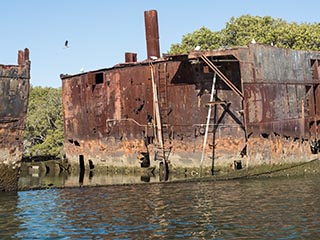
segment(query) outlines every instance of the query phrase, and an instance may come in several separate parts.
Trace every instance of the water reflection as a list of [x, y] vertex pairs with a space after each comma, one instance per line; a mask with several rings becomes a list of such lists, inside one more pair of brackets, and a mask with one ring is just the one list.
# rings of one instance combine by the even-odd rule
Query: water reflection
[[[256, 180], [240, 180], [212, 182], [203, 182], [121, 185], [114, 185], [92, 188], [68, 188], [18, 192], [18, 194], [0, 193], [0, 235], [1, 239], [9, 237], [25, 239], [71, 238], [108, 239], [275, 239], [317, 239], [320, 233], [320, 198], [319, 193], [320, 177], [313, 177], [264, 179]], [[85, 175], [83, 181], [84, 185], [89, 180], [89, 176]], [[79, 176], [73, 180], [79, 182]]]
[[18, 210], [18, 194], [16, 193], [5, 193], [0, 192], [0, 237], [1, 239], [5, 239], [9, 238], [21, 230], [20, 227], [21, 223], [20, 219], [16, 217]]
[[58, 190], [50, 189], [51, 190], [35, 191], [27, 191], [18, 193], [19, 197], [18, 202], [18, 209], [16, 217], [20, 222], [20, 231], [15, 234], [15, 237], [23, 239], [45, 238], [49, 238], [60, 236], [61, 227], [64, 222], [66, 218], [65, 211], [60, 211], [61, 207], [61, 199], [60, 201]]
[[152, 171], [134, 174], [114, 173], [100, 173], [93, 170], [87, 171], [80, 171], [80, 173], [69, 173], [66, 171], [52, 170], [52, 167], [48, 168], [46, 164], [39, 167], [35, 167], [34, 165], [29, 165], [27, 166], [23, 166], [23, 170], [20, 177], [19, 181], [19, 185], [20, 189], [37, 188], [56, 187], [95, 186], [121, 184], [146, 183], [177, 180], [178, 179], [185, 178], [186, 176], [173, 175], [165, 179], [161, 179], [161, 175]]
[[149, 173], [143, 174], [112, 174], [108, 174], [96, 173], [93, 171], [81, 171], [78, 174], [74, 173], [70, 174], [64, 171], [62, 172], [47, 172], [39, 170], [30, 170], [22, 171], [19, 181], [19, 185], [20, 189], [36, 188], [39, 187], [41, 188], [52, 187], [89, 186], [111, 185], [114, 184], [126, 184], [148, 182], [156, 182], [160, 181], [158, 176]]
[[316, 237], [320, 232], [320, 212], [319, 208], [320, 200], [317, 194], [319, 179], [279, 179], [275, 180], [269, 179], [268, 180], [184, 183], [156, 184], [100, 187], [96, 188], [80, 188], [23, 192], [19, 192], [18, 213], [19, 219], [22, 223], [17, 237], [29, 236], [56, 237], [68, 236], [72, 238], [80, 238], [85, 236], [89, 238], [128, 239], [213, 239], [284, 238], [309, 238]]

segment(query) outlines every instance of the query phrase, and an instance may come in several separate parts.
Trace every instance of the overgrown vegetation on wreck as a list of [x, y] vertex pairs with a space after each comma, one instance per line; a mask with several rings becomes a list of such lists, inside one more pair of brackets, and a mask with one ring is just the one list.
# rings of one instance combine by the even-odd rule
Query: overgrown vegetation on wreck
[[181, 43], [172, 44], [169, 53], [172, 54], [177, 54], [186, 53], [192, 51], [196, 46], [200, 46], [202, 51], [241, 46], [245, 46], [254, 39], [257, 43], [271, 45], [281, 48], [287, 48], [295, 50], [312, 50], [316, 51], [320, 50], [320, 27], [319, 23], [303, 23], [299, 24], [295, 22], [288, 23], [282, 19], [275, 19], [268, 16], [262, 17], [256, 16], [244, 15], [237, 18], [232, 17], [229, 22], [227, 22], [225, 28], [218, 31], [213, 31], [205, 27], [202, 27], [192, 33], [189, 33], [183, 36]]
[[[218, 31], [213, 31], [205, 27], [196, 30], [183, 36], [181, 43], [171, 45], [169, 53], [174, 54], [190, 52], [196, 46], [200, 46], [202, 50], [210, 50], [224, 47], [241, 46], [245, 45], [253, 39], [258, 43], [271, 44], [278, 47], [309, 50], [320, 50], [320, 25], [317, 23], [289, 23], [281, 19], [274, 19], [268, 16], [263, 17], [244, 15], [238, 18], [233, 17], [226, 24], [225, 28]], [[63, 155], [63, 131], [62, 100], [61, 88], [31, 87], [30, 92], [27, 120], [27, 124], [25, 134], [25, 146], [24, 157], [28, 159], [33, 157], [56, 158], [61, 158]]]

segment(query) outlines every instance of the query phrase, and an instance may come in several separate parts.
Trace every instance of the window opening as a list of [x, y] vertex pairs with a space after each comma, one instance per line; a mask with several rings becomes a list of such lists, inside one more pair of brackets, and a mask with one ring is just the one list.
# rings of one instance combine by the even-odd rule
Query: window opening
[[103, 77], [104, 79], [103, 73], [97, 73], [95, 76], [95, 83], [98, 84], [102, 84], [103, 82]]

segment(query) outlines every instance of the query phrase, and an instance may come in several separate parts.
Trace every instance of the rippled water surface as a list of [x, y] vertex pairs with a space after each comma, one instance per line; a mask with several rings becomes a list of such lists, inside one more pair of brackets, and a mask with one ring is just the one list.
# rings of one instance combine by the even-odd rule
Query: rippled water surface
[[54, 189], [30, 191], [23, 191], [16, 193], [0, 193], [0, 239], [10, 238], [19, 239], [157, 239], [319, 239], [320, 235], [320, 176], [311, 177], [286, 178], [200, 182], [178, 183], [150, 183], [134, 185], [121, 185], [101, 187]]

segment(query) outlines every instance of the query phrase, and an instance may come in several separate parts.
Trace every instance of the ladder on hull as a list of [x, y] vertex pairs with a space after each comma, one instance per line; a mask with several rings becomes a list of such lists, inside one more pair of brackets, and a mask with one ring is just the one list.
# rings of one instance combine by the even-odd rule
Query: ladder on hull
[[166, 73], [166, 65], [164, 65], [164, 70], [161, 70], [161, 63], [158, 67], [158, 72], [159, 84], [158, 89], [155, 81], [154, 72], [154, 68], [152, 64], [150, 64], [151, 68], [152, 91], [153, 93], [153, 106], [155, 119], [154, 126], [156, 130], [156, 138], [157, 142], [155, 154], [155, 160], [160, 162], [159, 166], [160, 174], [160, 180], [167, 180], [169, 171], [168, 160], [171, 150], [171, 148], [166, 148], [164, 139], [168, 138], [169, 134], [168, 125], [168, 117], [167, 98]]

